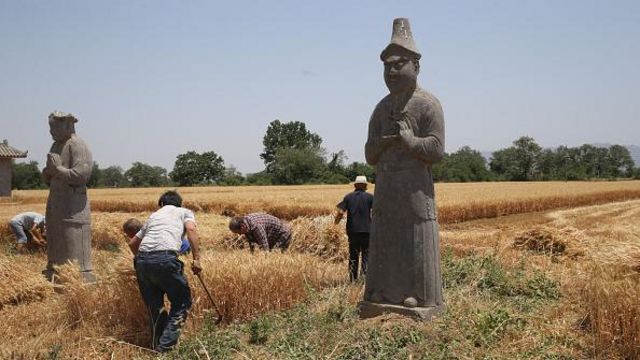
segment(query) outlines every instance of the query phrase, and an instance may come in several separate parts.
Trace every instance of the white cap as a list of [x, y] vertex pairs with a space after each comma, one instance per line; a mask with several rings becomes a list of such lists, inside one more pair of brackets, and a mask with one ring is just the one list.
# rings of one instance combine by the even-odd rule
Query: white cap
[[366, 176], [359, 175], [361, 176], [357, 176], [354, 183], [357, 184], [368, 184]]

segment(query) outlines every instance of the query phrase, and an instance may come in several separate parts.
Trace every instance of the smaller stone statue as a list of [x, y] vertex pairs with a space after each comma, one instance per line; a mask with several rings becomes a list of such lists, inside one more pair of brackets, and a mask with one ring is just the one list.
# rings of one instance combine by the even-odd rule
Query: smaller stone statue
[[69, 260], [78, 262], [83, 279], [87, 282], [95, 281], [91, 263], [91, 217], [86, 185], [91, 175], [93, 164], [91, 152], [85, 142], [75, 134], [75, 124], [78, 120], [70, 113], [55, 112], [49, 115], [50, 133], [54, 141], [50, 151], [47, 155], [46, 167], [43, 171], [43, 177], [50, 189], [46, 209], [48, 265], [44, 273], [51, 280], [54, 273], [54, 265], [66, 264]]

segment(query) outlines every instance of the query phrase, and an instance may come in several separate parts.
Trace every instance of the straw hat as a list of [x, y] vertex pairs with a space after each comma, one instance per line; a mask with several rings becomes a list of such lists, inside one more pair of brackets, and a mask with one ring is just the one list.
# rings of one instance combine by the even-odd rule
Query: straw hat
[[362, 176], [357, 176], [355, 180], [354, 184], [368, 184], [368, 182], [366, 176], [364, 176], [360, 175]]

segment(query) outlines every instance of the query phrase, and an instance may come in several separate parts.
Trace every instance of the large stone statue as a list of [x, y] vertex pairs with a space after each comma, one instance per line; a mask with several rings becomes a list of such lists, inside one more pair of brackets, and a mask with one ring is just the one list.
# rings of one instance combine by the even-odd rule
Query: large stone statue
[[91, 248], [90, 207], [88, 202], [86, 185], [91, 175], [93, 162], [91, 153], [85, 142], [75, 134], [75, 124], [78, 120], [71, 114], [59, 112], [54, 112], [49, 117], [50, 133], [54, 142], [47, 156], [46, 168], [42, 171], [44, 179], [50, 188], [46, 209], [48, 265], [45, 273], [50, 279], [54, 272], [53, 266], [67, 263], [70, 260], [78, 262], [84, 281], [91, 282], [95, 280], [92, 270], [91, 259]]
[[444, 309], [440, 265], [439, 240], [432, 174], [432, 165], [442, 159], [444, 148], [444, 120], [440, 103], [435, 96], [417, 86], [417, 76], [420, 69], [419, 60], [421, 56], [415, 45], [408, 20], [400, 18], [394, 20], [391, 43], [383, 50], [380, 57], [384, 64], [384, 78], [390, 93], [378, 103], [371, 117], [365, 152], [367, 162], [376, 167], [376, 181], [370, 244], [369, 268], [367, 273], [364, 300], [360, 304], [360, 315], [364, 318], [380, 315], [385, 312], [395, 312], [427, 320]]

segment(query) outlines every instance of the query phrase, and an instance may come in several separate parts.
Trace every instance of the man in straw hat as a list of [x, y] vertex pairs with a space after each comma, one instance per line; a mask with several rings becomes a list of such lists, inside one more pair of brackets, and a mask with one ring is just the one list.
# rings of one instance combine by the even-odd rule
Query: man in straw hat
[[346, 229], [349, 243], [349, 273], [351, 282], [358, 280], [358, 265], [359, 259], [361, 256], [361, 268], [362, 274], [366, 274], [368, 257], [370, 227], [371, 223], [371, 211], [373, 204], [373, 195], [366, 192], [368, 183], [366, 176], [357, 176], [354, 183], [354, 191], [346, 195], [336, 208], [335, 224], [339, 224], [346, 211], [347, 215]]
[[43, 177], [50, 190], [47, 202], [46, 213], [47, 237], [48, 244], [47, 249], [48, 261], [44, 274], [51, 279], [54, 272], [54, 266], [64, 264], [71, 260], [78, 262], [83, 279], [88, 282], [92, 282], [96, 279], [92, 272], [91, 255], [91, 217], [86, 185], [90, 178], [93, 166], [92, 155], [86, 143], [76, 135], [75, 124], [78, 120], [72, 114], [56, 111], [49, 115], [48, 121], [51, 135], [54, 142], [47, 156], [46, 166], [43, 171]]
[[376, 166], [376, 185], [373, 212], [369, 265], [365, 288], [364, 300], [360, 305], [361, 317], [375, 316], [391, 311], [422, 319], [428, 319], [443, 310], [442, 285], [440, 267], [439, 242], [432, 174], [432, 165], [442, 159], [444, 151], [444, 120], [442, 108], [437, 98], [417, 85], [421, 54], [415, 44], [408, 19], [400, 18], [394, 20], [391, 42], [381, 53], [380, 58], [384, 64], [384, 79], [390, 93], [379, 102], [370, 119], [368, 137], [365, 147], [365, 154], [368, 164]]

